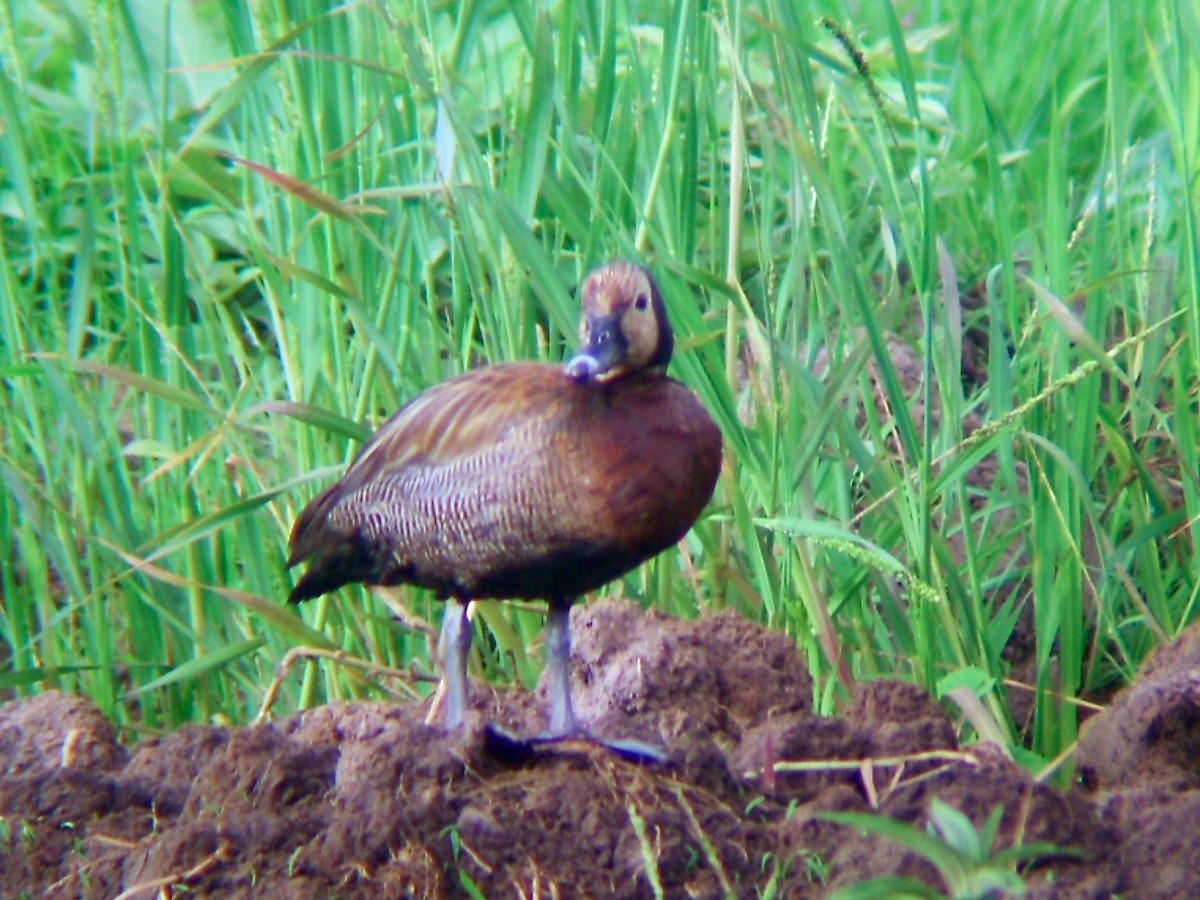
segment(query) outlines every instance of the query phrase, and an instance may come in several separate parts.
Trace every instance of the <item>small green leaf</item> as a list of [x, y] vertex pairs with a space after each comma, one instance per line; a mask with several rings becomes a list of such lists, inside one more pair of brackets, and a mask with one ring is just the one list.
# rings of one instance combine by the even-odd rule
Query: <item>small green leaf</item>
[[253, 653], [265, 644], [265, 638], [251, 638], [221, 647], [214, 651], [195, 657], [180, 665], [158, 678], [128, 693], [126, 697], [132, 697], [154, 691], [172, 684], [198, 679], [223, 668], [238, 658]]

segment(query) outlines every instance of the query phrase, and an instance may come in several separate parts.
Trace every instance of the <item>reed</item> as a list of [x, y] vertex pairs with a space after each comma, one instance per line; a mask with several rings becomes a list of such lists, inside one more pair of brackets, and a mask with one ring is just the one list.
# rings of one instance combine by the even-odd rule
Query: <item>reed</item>
[[[611, 588], [684, 617], [727, 605], [794, 635], [814, 672], [821, 709], [836, 710], [855, 680], [891, 676], [977, 693], [997, 732], [1038, 759], [1053, 759], [1075, 739], [1078, 698], [1104, 696], [1197, 616], [1196, 373], [1200, 364], [1196, 206], [1200, 21], [1189, 3], [976, 5], [956, 19], [934, 4], [747, 3], [472, 3], [324, 4], [92, 4], [88, 8], [0, 3], [0, 588], [0, 687], [21, 694], [55, 687], [84, 692], [133, 731], [252, 717], [276, 664], [300, 644], [331, 651], [284, 684], [277, 710], [381, 693], [387, 685], [338, 658], [429, 671], [432, 598], [416, 588], [381, 598], [352, 587], [297, 614], [284, 606], [286, 533], [298, 510], [339, 472], [371, 429], [419, 391], [485, 362], [565, 359], [575, 342], [573, 287], [593, 265], [613, 257], [643, 257], [656, 270], [680, 343], [672, 372], [699, 393], [726, 435], [727, 464], [713, 504], [685, 542]], [[541, 610], [486, 606], [472, 667], [480, 677], [531, 684], [539, 675]], [[1009, 700], [1032, 691], [1033, 721], [1015, 721]]]

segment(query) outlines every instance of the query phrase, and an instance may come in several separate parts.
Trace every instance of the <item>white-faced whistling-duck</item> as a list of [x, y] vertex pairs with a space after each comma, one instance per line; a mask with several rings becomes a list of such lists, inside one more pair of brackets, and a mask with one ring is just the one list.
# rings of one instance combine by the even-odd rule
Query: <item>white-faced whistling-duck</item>
[[473, 633], [465, 613], [470, 600], [523, 598], [547, 600], [549, 607], [545, 642], [550, 689], [550, 736], [568, 736], [578, 732], [570, 698], [570, 606], [582, 595], [619, 577], [681, 540], [712, 496], [721, 463], [722, 437], [706, 409], [688, 388], [665, 374], [675, 344], [660, 291], [649, 270], [619, 260], [592, 271], [582, 285], [581, 352], [565, 365], [533, 363], [500, 364], [469, 372], [422, 393], [391, 418], [363, 447], [342, 478], [303, 509], [291, 532], [289, 566], [311, 561], [289, 598], [293, 603], [320, 596], [351, 582], [420, 585], [449, 600], [439, 649], [447, 691], [446, 725], [460, 725], [467, 702], [466, 666]]

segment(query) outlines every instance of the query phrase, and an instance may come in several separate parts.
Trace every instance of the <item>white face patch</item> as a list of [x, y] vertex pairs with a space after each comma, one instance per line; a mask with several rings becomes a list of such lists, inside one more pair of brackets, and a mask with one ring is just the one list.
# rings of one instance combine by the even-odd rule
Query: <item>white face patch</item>
[[591, 331], [591, 319], [616, 318], [624, 339], [625, 353], [604, 375], [610, 377], [621, 372], [644, 367], [651, 363], [659, 348], [661, 329], [650, 278], [644, 269], [631, 263], [620, 262], [608, 265], [592, 273], [585, 283], [583, 293], [583, 318], [580, 331], [581, 346], [586, 347], [592, 338]]
[[565, 374], [577, 383], [604, 382], [641, 370], [662, 374], [670, 363], [675, 343], [662, 296], [650, 271], [641, 265], [626, 261], [616, 261], [593, 270], [582, 283], [579, 293], [582, 309], [579, 353], [564, 368]]
[[639, 368], [648, 365], [658, 349], [660, 329], [656, 311], [651, 299], [651, 288], [644, 274], [638, 270], [635, 288], [626, 308], [620, 319], [621, 329], [625, 336], [628, 349], [628, 368]]

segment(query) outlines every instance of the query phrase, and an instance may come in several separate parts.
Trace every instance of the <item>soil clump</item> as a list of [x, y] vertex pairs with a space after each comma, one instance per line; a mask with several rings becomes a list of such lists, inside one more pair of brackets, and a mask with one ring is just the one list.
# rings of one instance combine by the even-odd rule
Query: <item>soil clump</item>
[[0, 706], [0, 883], [4, 897], [153, 898], [184, 888], [190, 895], [253, 898], [524, 897], [818, 897], [865, 878], [903, 876], [948, 889], [929, 861], [898, 844], [819, 817], [824, 812], [868, 810], [925, 830], [934, 797], [963, 812], [979, 828], [998, 803], [1004, 806], [995, 849], [1043, 841], [1057, 848], [1021, 871], [1034, 897], [1200, 897], [1200, 632], [1191, 632], [1158, 653], [1137, 682], [1088, 723], [1077, 752], [1081, 785], [1066, 794], [1038, 782], [991, 744], [960, 748], [951, 715], [914, 685], [889, 681], [861, 684], [843, 717], [814, 715], [811, 680], [792, 640], [727, 613], [689, 622], [676, 620], [616, 600], [578, 607], [572, 621], [577, 713], [596, 735], [666, 748], [667, 763], [634, 763], [585, 740], [546, 746], [519, 760], [496, 756], [483, 725], [485, 717], [521, 734], [541, 731], [541, 704], [526, 694], [474, 684], [469, 725], [454, 735], [424, 723], [424, 708], [372, 702], [332, 704], [261, 725], [233, 728], [191, 726], [126, 748], [99, 710], [83, 699], [52, 692]]

